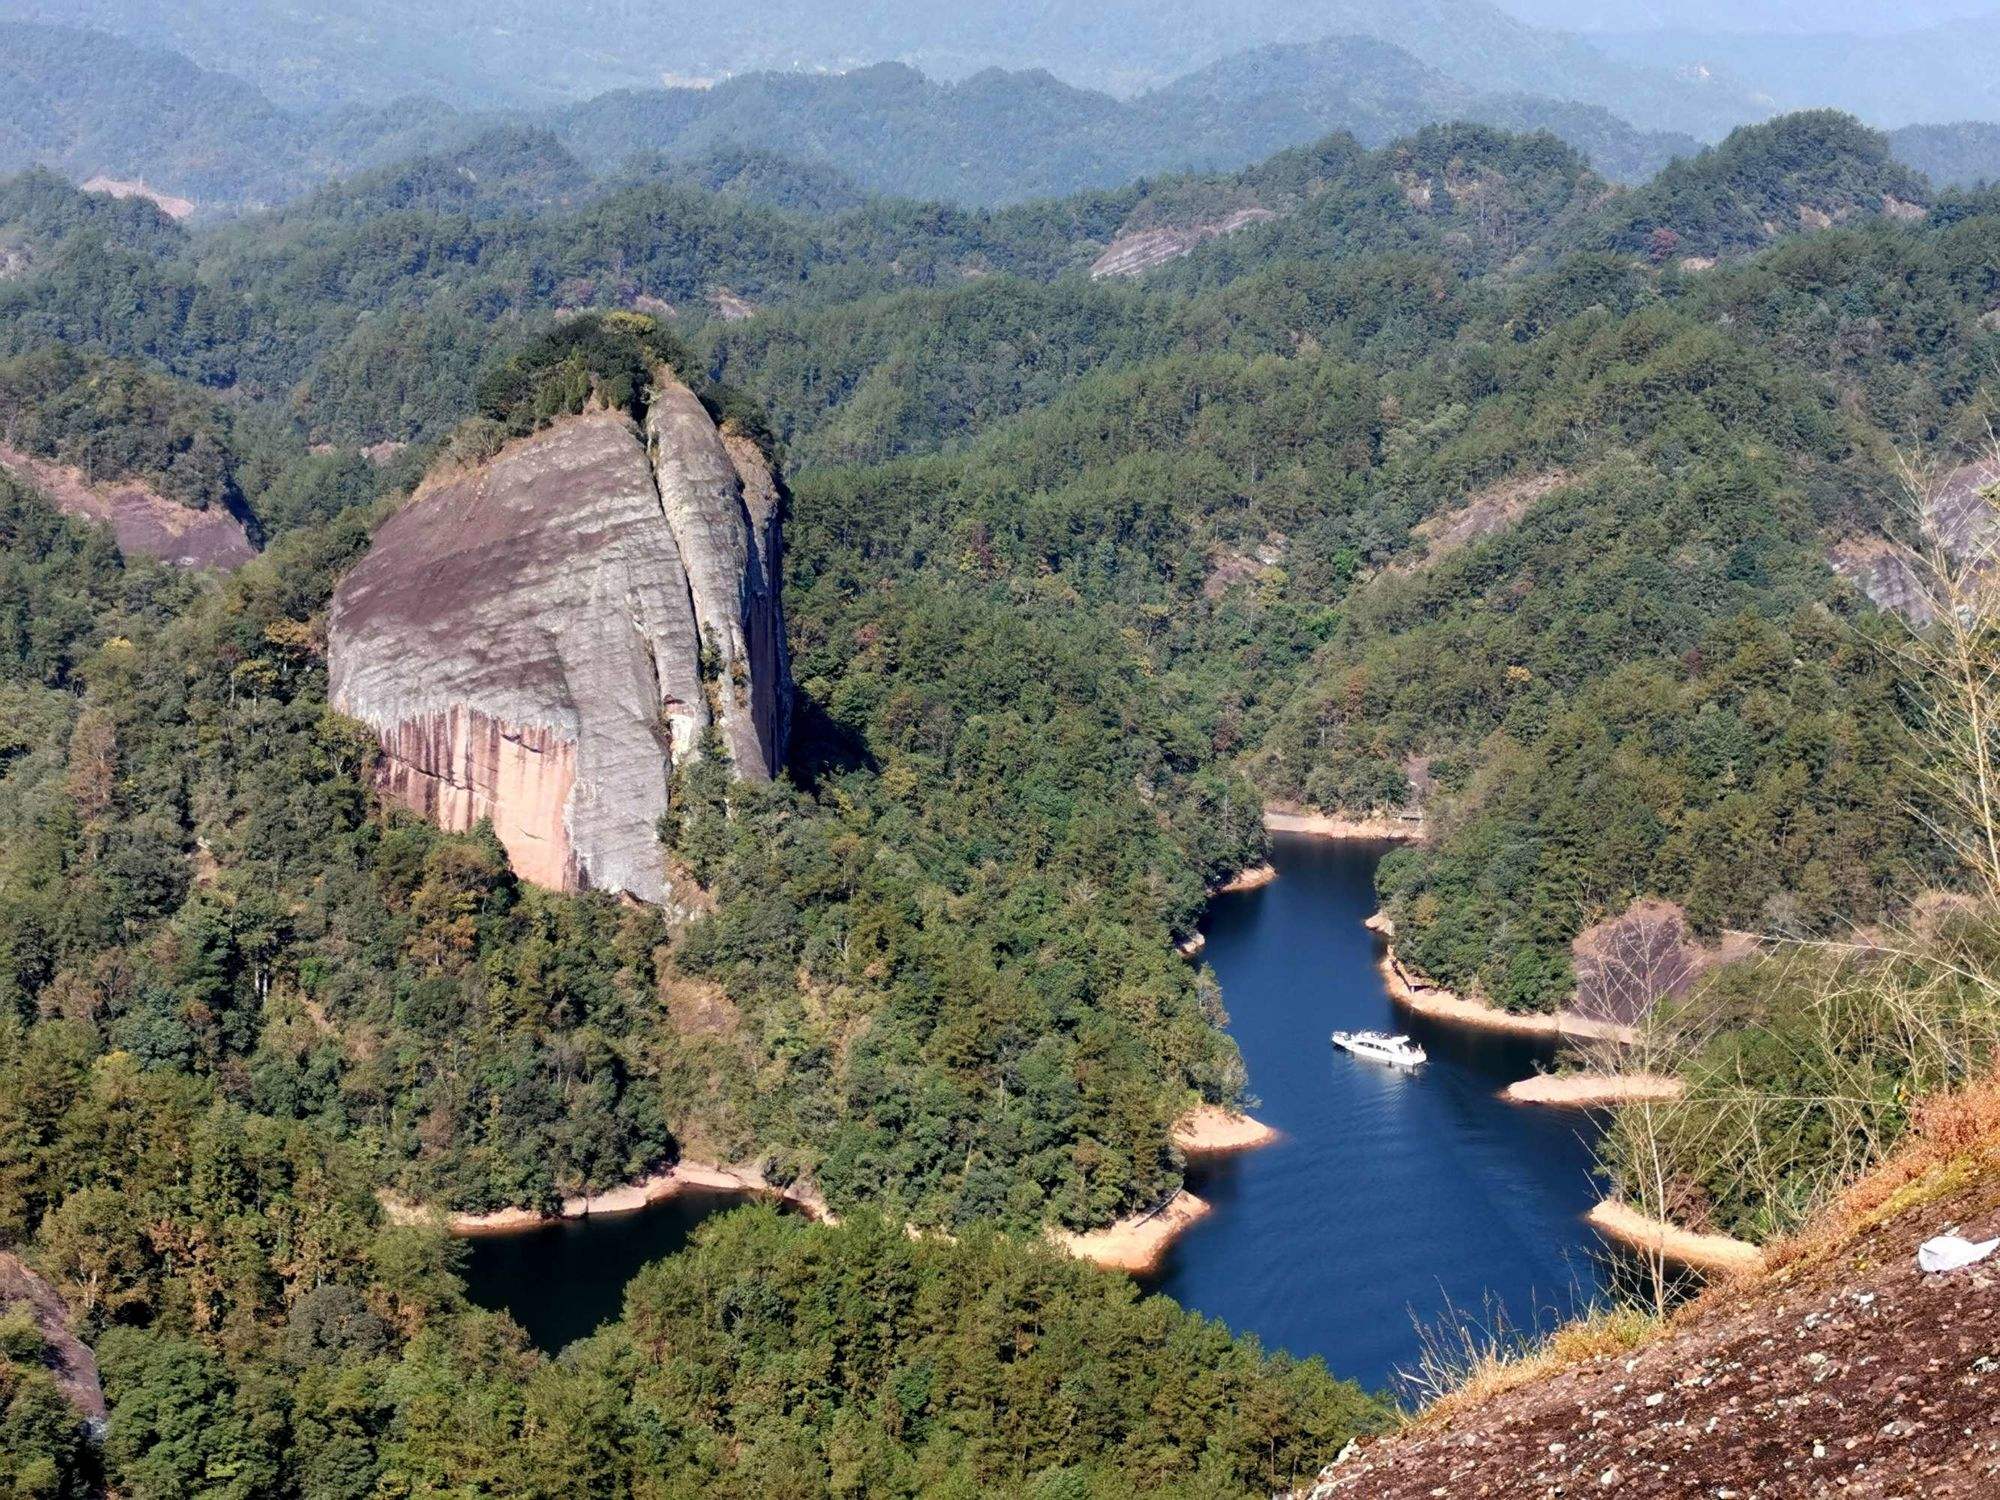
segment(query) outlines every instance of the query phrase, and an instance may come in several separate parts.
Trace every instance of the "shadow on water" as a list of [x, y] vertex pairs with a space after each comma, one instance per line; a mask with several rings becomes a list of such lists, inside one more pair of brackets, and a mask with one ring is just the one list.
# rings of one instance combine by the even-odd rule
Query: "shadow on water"
[[[1420, 1351], [1416, 1326], [1466, 1316], [1526, 1331], [1547, 1326], [1606, 1288], [1607, 1260], [1582, 1216], [1593, 1200], [1591, 1144], [1597, 1125], [1588, 1115], [1507, 1105], [1498, 1090], [1554, 1059], [1548, 1042], [1445, 1025], [1396, 1008], [1380, 979], [1378, 941], [1361, 925], [1374, 908], [1373, 874], [1383, 846], [1278, 836], [1271, 849], [1281, 879], [1263, 889], [1219, 897], [1210, 911], [1205, 957], [1218, 976], [1262, 1119], [1283, 1135], [1269, 1148], [1195, 1165], [1190, 1182], [1217, 1210], [1181, 1238], [1148, 1285], [1297, 1356], [1322, 1355], [1335, 1372], [1381, 1388]], [[1361, 1061], [1331, 1048], [1329, 1032], [1359, 1027], [1405, 1032], [1425, 1046], [1431, 1061], [1413, 1074]]]
[[635, 1212], [564, 1221], [527, 1231], [471, 1238], [463, 1273], [473, 1303], [509, 1312], [537, 1347], [552, 1353], [622, 1314], [624, 1287], [646, 1264], [684, 1248], [696, 1227], [713, 1214], [745, 1204], [742, 1195], [691, 1191]]

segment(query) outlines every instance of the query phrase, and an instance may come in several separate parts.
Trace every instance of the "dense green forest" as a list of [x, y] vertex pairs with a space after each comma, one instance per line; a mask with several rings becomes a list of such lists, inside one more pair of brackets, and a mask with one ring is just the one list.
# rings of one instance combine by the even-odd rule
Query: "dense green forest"
[[[1948, 872], [1908, 805], [1904, 696], [1882, 647], [1900, 630], [1825, 566], [1830, 541], [1888, 527], [1895, 443], [1959, 451], [1984, 429], [2000, 364], [2000, 202], [1929, 189], [1848, 120], [1810, 115], [1751, 132], [1629, 194], [1612, 191], [1554, 137], [1439, 126], [1375, 151], [1338, 136], [1231, 176], [1179, 177], [988, 213], [867, 198], [822, 173], [748, 153], [587, 190], [561, 145], [532, 131], [488, 138], [471, 177], [439, 155], [350, 179], [269, 215], [190, 232], [32, 176], [0, 188], [0, 243], [26, 247], [0, 294], [0, 418], [22, 448], [252, 517], [265, 554], [223, 579], [120, 556], [109, 537], [0, 479], [0, 1233], [65, 1294], [102, 1354], [115, 1420], [103, 1460], [131, 1493], [612, 1492], [665, 1473], [663, 1492], [966, 1493], [1270, 1492], [1378, 1416], [1355, 1392], [1035, 1247], [1043, 1227], [1091, 1227], [1158, 1204], [1183, 1180], [1171, 1124], [1194, 1102], [1237, 1103], [1245, 1084], [1212, 975], [1175, 955], [1214, 884], [1259, 857], [1267, 798], [1361, 813], [1423, 801], [1435, 836], [1381, 867], [1401, 950], [1430, 974], [1524, 1010], [1564, 1003], [1575, 934], [1642, 895], [1679, 901], [1698, 934], [1778, 922], [1807, 933], [1878, 918]], [[333, 583], [441, 449], [458, 456], [635, 379], [634, 338], [769, 438], [789, 475], [786, 590], [800, 722], [788, 777], [747, 787], [700, 762], [680, 773], [663, 837], [714, 901], [700, 921], [517, 882], [489, 831], [447, 836], [373, 797], [373, 736], [327, 710], [323, 618]], [[749, 1213], [634, 1285], [624, 1321], [556, 1361], [464, 1301], [446, 1239], [381, 1222], [378, 1189], [455, 1209], [538, 1206], [640, 1177], [686, 1153], [813, 1185], [850, 1224], [836, 1234]], [[93, 1458], [57, 1440], [27, 1334], [7, 1334], [0, 1432], [55, 1495]], [[1275, 215], [1128, 284], [1086, 270], [1117, 232], [1248, 207]], [[1757, 1219], [1717, 1176], [1704, 1188], [1728, 1223]], [[879, 1297], [895, 1316], [857, 1331], [855, 1302]]]

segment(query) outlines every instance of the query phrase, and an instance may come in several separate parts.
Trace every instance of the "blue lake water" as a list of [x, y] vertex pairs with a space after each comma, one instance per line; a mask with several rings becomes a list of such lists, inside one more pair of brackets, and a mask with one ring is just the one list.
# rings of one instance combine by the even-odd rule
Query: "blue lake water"
[[[1453, 1308], [1483, 1324], [1501, 1313], [1516, 1328], [1549, 1321], [1603, 1284], [1598, 1240], [1580, 1218], [1592, 1200], [1587, 1116], [1503, 1104], [1497, 1091], [1551, 1056], [1536, 1042], [1440, 1025], [1399, 1010], [1388, 997], [1376, 965], [1378, 944], [1362, 923], [1372, 910], [1377, 846], [1274, 836], [1271, 857], [1281, 877], [1268, 887], [1215, 899], [1203, 959], [1215, 968], [1256, 1099], [1255, 1115], [1283, 1133], [1275, 1145], [1194, 1166], [1189, 1185], [1215, 1208], [1177, 1243], [1148, 1285], [1283, 1350], [1324, 1356], [1332, 1371], [1378, 1389], [1417, 1355], [1416, 1319], [1434, 1325]], [[678, 1250], [701, 1219], [740, 1200], [691, 1194], [642, 1211], [472, 1241], [465, 1275], [474, 1301], [510, 1311], [539, 1346], [553, 1351], [620, 1312], [624, 1284], [646, 1262]], [[1425, 1045], [1431, 1061], [1412, 1075], [1336, 1053], [1327, 1037], [1335, 1028], [1403, 1030]]]
[[[1177, 1243], [1148, 1285], [1298, 1356], [1321, 1354], [1334, 1371], [1377, 1389], [1416, 1358], [1416, 1320], [1435, 1325], [1453, 1308], [1485, 1325], [1501, 1314], [1516, 1329], [1545, 1323], [1603, 1285], [1600, 1242], [1581, 1217], [1593, 1200], [1588, 1116], [1506, 1104], [1497, 1091], [1553, 1056], [1545, 1043], [1430, 1022], [1393, 1004], [1377, 967], [1379, 943], [1362, 924], [1375, 907], [1373, 877], [1381, 847], [1274, 835], [1271, 859], [1281, 877], [1265, 888], [1218, 897], [1210, 909], [1204, 958], [1215, 970], [1248, 1070], [1256, 1117], [1283, 1133], [1273, 1146], [1195, 1166], [1189, 1185], [1215, 1208]], [[1331, 1030], [1364, 1028], [1406, 1032], [1425, 1047], [1431, 1061], [1412, 1073], [1362, 1061], [1331, 1048]]]

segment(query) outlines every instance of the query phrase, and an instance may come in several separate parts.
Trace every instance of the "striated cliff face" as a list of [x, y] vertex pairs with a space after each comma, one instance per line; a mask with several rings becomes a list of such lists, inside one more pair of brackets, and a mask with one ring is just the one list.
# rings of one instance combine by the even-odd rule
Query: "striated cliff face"
[[61, 511], [87, 521], [110, 524], [119, 549], [128, 556], [148, 556], [181, 567], [212, 567], [227, 571], [246, 563], [257, 554], [241, 519], [218, 506], [199, 510], [167, 498], [143, 481], [129, 477], [94, 483], [80, 470], [0, 442], [0, 467], [47, 496]]
[[1189, 254], [1209, 240], [1225, 237], [1257, 223], [1266, 222], [1278, 217], [1272, 210], [1253, 207], [1239, 209], [1216, 221], [1183, 226], [1155, 227], [1127, 232], [1116, 237], [1090, 267], [1092, 280], [1139, 276], [1163, 264]]
[[380, 529], [369, 553], [335, 591], [328, 637], [332, 704], [376, 729], [384, 749], [383, 790], [443, 826], [461, 830], [489, 817], [518, 874], [546, 887], [615, 890], [657, 903], [666, 891], [656, 830], [674, 764], [698, 753], [704, 732], [714, 724], [739, 776], [768, 779], [782, 759], [790, 688], [778, 591], [780, 548], [777, 485], [754, 442], [720, 432], [691, 391], [662, 371], [642, 425], [609, 411], [565, 418], [468, 471], [436, 477]]

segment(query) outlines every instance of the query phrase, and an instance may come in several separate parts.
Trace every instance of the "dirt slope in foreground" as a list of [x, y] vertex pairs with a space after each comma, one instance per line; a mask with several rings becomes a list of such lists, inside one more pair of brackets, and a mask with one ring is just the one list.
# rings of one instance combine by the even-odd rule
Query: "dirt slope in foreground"
[[1916, 1269], [1916, 1245], [1952, 1225], [1974, 1240], [2000, 1236], [2000, 1166], [1983, 1153], [1975, 1169], [1962, 1157], [1899, 1194], [1928, 1201], [1897, 1209], [1894, 1195], [1867, 1228], [1808, 1248], [1758, 1281], [1713, 1289], [1658, 1341], [1625, 1355], [1603, 1356], [1370, 1445], [1322, 1475], [1313, 1499], [1599, 1495], [1716, 1497], [1877, 1496], [1921, 1500], [2000, 1495], [2000, 1256], [1951, 1274], [1925, 1275]]

